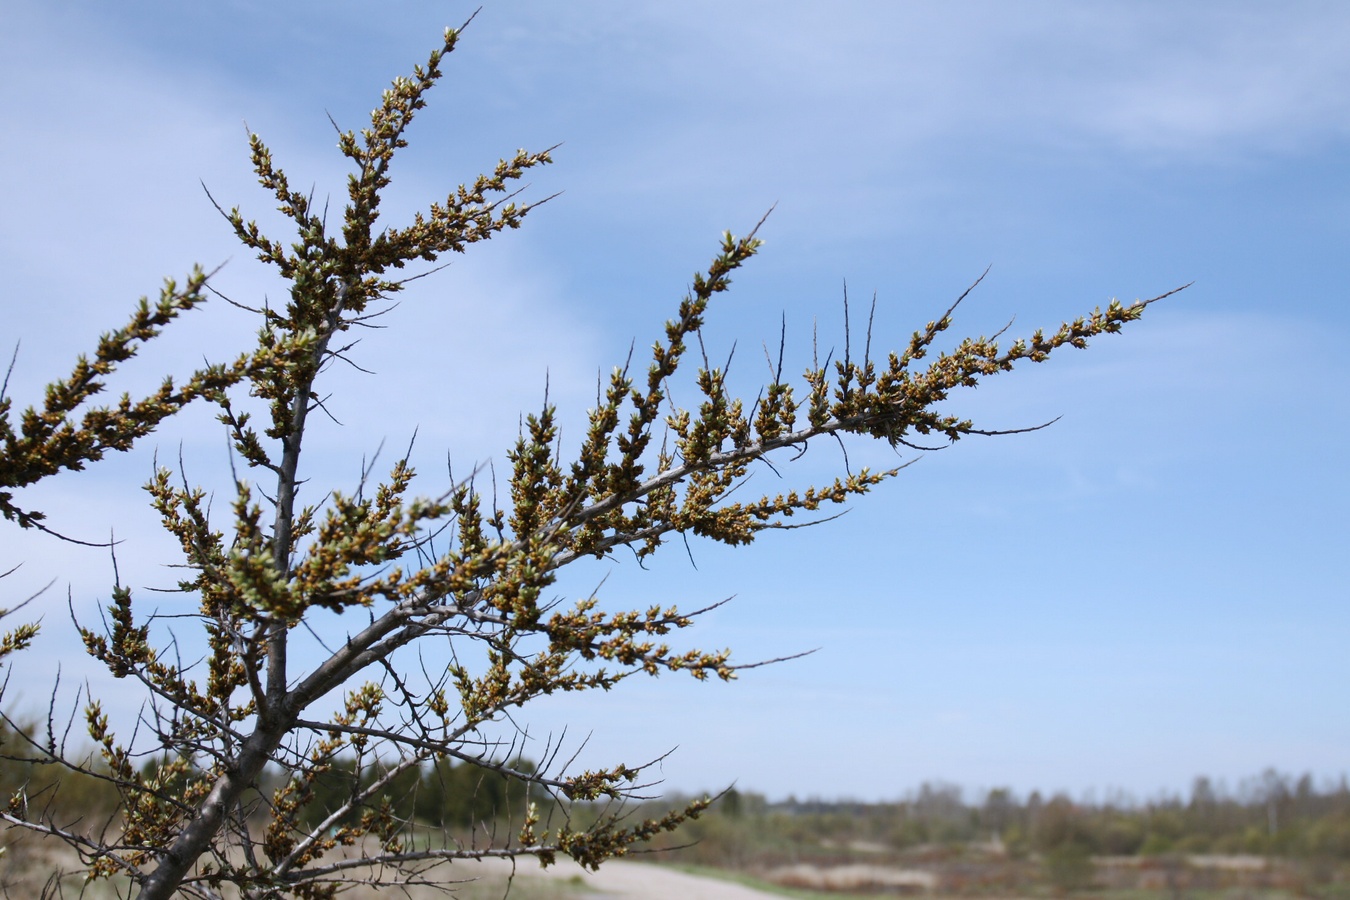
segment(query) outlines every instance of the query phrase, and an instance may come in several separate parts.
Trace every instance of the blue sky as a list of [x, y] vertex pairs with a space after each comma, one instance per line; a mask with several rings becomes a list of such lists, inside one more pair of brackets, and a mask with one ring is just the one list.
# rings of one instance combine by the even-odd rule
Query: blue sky
[[[412, 289], [356, 354], [377, 376], [334, 373], [334, 424], [315, 430], [314, 480], [346, 486], [382, 438], [402, 447], [416, 426], [424, 491], [443, 488], [446, 451], [461, 471], [504, 454], [522, 411], [538, 408], [546, 374], [574, 437], [596, 375], [653, 339], [725, 228], [743, 234], [774, 204], [761, 254], [738, 278], [705, 331], [713, 356], [739, 342], [737, 375], [752, 396], [761, 375], [755, 356], [786, 316], [791, 365], [807, 362], [814, 322], [826, 347], [842, 342], [842, 295], [877, 299], [876, 345], [897, 347], [991, 265], [958, 317], [954, 333], [1030, 332], [1104, 305], [1196, 284], [1089, 351], [1000, 377], [950, 403], [991, 428], [1062, 420], [1038, 434], [966, 442], [921, 460], [831, 525], [767, 536], [748, 549], [675, 545], [646, 572], [622, 559], [579, 573], [559, 589], [584, 592], [606, 575], [606, 604], [734, 600], [693, 629], [693, 644], [734, 648], [743, 661], [820, 648], [809, 658], [747, 673], [734, 686], [636, 680], [608, 695], [560, 699], [525, 712], [533, 734], [591, 735], [581, 761], [603, 765], [661, 755], [666, 786], [888, 799], [932, 778], [980, 789], [1178, 791], [1201, 773], [1236, 784], [1269, 765], [1331, 779], [1350, 773], [1345, 346], [1350, 336], [1350, 9], [1339, 3], [832, 3], [584, 3], [485, 3], [414, 128], [387, 205], [394, 222], [518, 148], [562, 145], [527, 195], [563, 192], [526, 223]], [[326, 115], [358, 128], [388, 81], [417, 63], [473, 5], [318, 3], [16, 3], [0, 14], [0, 104], [10, 135], [0, 146], [0, 261], [8, 279], [3, 345], [23, 342], [10, 392], [24, 404], [167, 276], [225, 263], [214, 284], [245, 303], [281, 289], [232, 239], [198, 184], [267, 225], [277, 219], [249, 175], [244, 123], [262, 135], [295, 182], [340, 199], [345, 176]], [[223, 438], [201, 409], [126, 455], [26, 492], [63, 531], [95, 539], [117, 530], [120, 571], [142, 601], [169, 610], [174, 551], [139, 492], [157, 451], [212, 486], [228, 476]], [[107, 554], [7, 529], [0, 568], [24, 561], [4, 592], [23, 597], [52, 579], [40, 645], [15, 664], [24, 703], [41, 704], [59, 663], [67, 686], [98, 674], [82, 657], [65, 606], [92, 620], [112, 578]], [[216, 302], [126, 369], [112, 387], [134, 391], [249, 341], [255, 322]], [[822, 447], [785, 476], [801, 483], [839, 468], [838, 450]], [[888, 464], [889, 449], [856, 445], [852, 463]], [[108, 700], [125, 719], [139, 699], [117, 691]]]

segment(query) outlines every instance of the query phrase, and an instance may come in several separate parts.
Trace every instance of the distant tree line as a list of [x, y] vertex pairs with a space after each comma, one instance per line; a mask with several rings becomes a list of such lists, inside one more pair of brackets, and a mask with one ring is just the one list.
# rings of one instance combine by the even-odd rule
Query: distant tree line
[[927, 783], [902, 801], [886, 803], [837, 802], [795, 799], [772, 803], [761, 795], [731, 790], [722, 795], [703, 818], [687, 826], [669, 845], [694, 843], [679, 855], [709, 864], [737, 866], [812, 859], [841, 861], [859, 847], [875, 851], [950, 853], [974, 845], [1014, 859], [1035, 856], [1057, 860], [1096, 857], [1237, 854], [1350, 862], [1350, 785], [1345, 781], [1318, 784], [1311, 775], [1294, 776], [1268, 770], [1230, 790], [1208, 777], [1195, 778], [1189, 796], [1171, 795], [1140, 802], [1121, 795], [1099, 801], [1033, 792], [1023, 798], [1006, 788], [992, 790], [969, 802], [959, 786]]

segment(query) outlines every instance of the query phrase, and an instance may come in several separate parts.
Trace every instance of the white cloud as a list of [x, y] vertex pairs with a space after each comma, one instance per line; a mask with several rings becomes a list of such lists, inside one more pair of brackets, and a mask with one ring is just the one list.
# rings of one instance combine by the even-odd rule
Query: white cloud
[[1073, 110], [1086, 131], [1121, 143], [1128, 149], [1165, 159], [1176, 157], [1189, 161], [1212, 156], [1224, 160], [1250, 153], [1298, 154], [1323, 143], [1350, 137], [1350, 59], [1344, 51], [1350, 40], [1350, 17], [1342, 7], [1302, 5], [1246, 5], [1156, 9], [1133, 20], [1098, 28], [1098, 36], [1125, 35], [1108, 56], [1111, 72], [1097, 84], [1067, 79], [1062, 83], [1074, 85]]
[[[767, 163], [807, 164], [846, 148], [860, 172], [875, 173], [891, 166], [901, 149], [928, 147], [932, 153], [969, 140], [1035, 147], [1076, 156], [1086, 149], [1168, 162], [1239, 158], [1272, 152], [1295, 153], [1350, 133], [1350, 58], [1343, 51], [1350, 39], [1350, 12], [1335, 4], [1119, 4], [1051, 2], [1011, 4], [984, 3], [835, 4], [825, 16], [814, 3], [783, 3], [654, 8], [624, 24], [648, 40], [604, 40], [586, 48], [598, 73], [622, 72], [628, 84], [640, 83], [659, 113], [649, 127], [668, 131], [670, 156], [699, 147], [705, 155], [742, 160], [745, 167], [722, 169], [741, 178]], [[536, 34], [552, 36], [556, 23], [545, 16]], [[557, 56], [543, 52], [536, 65], [551, 65]]]

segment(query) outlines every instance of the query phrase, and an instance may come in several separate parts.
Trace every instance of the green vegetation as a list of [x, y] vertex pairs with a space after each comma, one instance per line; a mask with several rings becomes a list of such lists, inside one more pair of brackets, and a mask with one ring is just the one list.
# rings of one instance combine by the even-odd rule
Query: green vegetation
[[1061, 794], [1046, 800], [1037, 792], [1019, 800], [1010, 790], [993, 790], [976, 802], [965, 802], [958, 787], [926, 784], [903, 801], [876, 804], [790, 800], [772, 804], [759, 795], [730, 791], [719, 798], [708, 814], [659, 842], [656, 858], [672, 863], [720, 868], [786, 884], [812, 882], [821, 885], [848, 881], [856, 894], [872, 879], [872, 889], [901, 890], [901, 871], [925, 891], [961, 894], [1092, 892], [1124, 899], [1130, 892], [1185, 891], [1188, 895], [1235, 890], [1334, 897], [1350, 895], [1350, 787], [1345, 780], [1317, 787], [1310, 775], [1296, 778], [1268, 771], [1228, 792], [1205, 778], [1196, 779], [1189, 798], [1166, 796], [1140, 803], [1121, 798], [1100, 802], [1077, 802]]

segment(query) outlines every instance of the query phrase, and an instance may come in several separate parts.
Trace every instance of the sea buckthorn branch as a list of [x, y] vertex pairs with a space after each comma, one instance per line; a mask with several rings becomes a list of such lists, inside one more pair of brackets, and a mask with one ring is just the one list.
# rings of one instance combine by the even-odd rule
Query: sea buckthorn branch
[[[302, 460], [310, 413], [325, 409], [317, 385], [333, 362], [350, 361], [351, 331], [410, 280], [401, 271], [517, 227], [537, 203], [516, 203], [519, 181], [551, 152], [517, 152], [398, 227], [379, 222], [391, 164], [460, 34], [450, 29], [425, 64], [393, 82], [361, 132], [338, 130], [338, 149], [352, 164], [340, 227], [330, 231], [325, 212], [294, 187], [261, 138], [250, 134], [249, 153], [257, 178], [294, 230], [293, 240], [276, 240], [239, 212], [218, 207], [236, 237], [290, 284], [284, 305], [260, 307], [257, 346], [234, 363], [115, 412], [129, 420], [101, 438], [104, 419], [66, 420], [116, 362], [197, 296], [172, 292], [50, 393], [44, 411], [25, 414], [20, 436], [11, 431], [0, 400], [0, 440], [54, 466], [72, 468], [92, 450], [128, 443], [156, 414], [199, 397], [213, 403], [234, 450], [263, 481], [236, 478], [226, 528], [213, 524], [209, 492], [159, 467], [145, 489], [183, 557], [180, 590], [192, 598], [206, 647], [200, 661], [184, 663], [121, 584], [113, 588], [102, 633], [81, 628], [86, 649], [115, 678], [136, 681], [148, 692], [147, 731], [171, 755], [149, 773], [135, 768], [140, 750], [119, 739], [99, 703], [86, 710], [85, 726], [121, 799], [121, 834], [90, 855], [90, 876], [129, 876], [144, 900], [220, 896], [224, 884], [246, 896], [332, 897], [345, 878], [406, 885], [426, 880], [424, 865], [469, 858], [534, 856], [547, 865], [561, 852], [590, 867], [703, 812], [710, 800], [698, 800], [657, 819], [630, 822], [622, 804], [641, 795], [643, 764], [574, 772], [551, 737], [540, 767], [520, 758], [529, 732], [516, 721], [521, 709], [552, 694], [609, 689], [635, 675], [679, 674], [728, 680], [752, 664], [733, 662], [731, 651], [678, 648], [675, 636], [713, 607], [690, 612], [643, 603], [612, 609], [593, 594], [569, 601], [553, 594], [564, 567], [629, 548], [642, 561], [676, 534], [741, 545], [868, 492], [903, 469], [849, 471], [821, 482], [743, 498], [759, 462], [790, 479], [792, 459], [814, 442], [871, 438], [897, 448], [1012, 431], [984, 429], [940, 409], [954, 390], [1118, 330], [1162, 297], [1126, 306], [1117, 302], [1046, 332], [1000, 345], [1001, 333], [937, 349], [962, 298], [883, 360], [873, 360], [871, 323], [860, 359], [853, 352], [846, 308], [844, 353], [814, 358], [796, 384], [784, 377], [782, 355], [752, 403], [732, 392], [726, 364], [710, 363], [701, 333], [714, 301], [761, 246], [757, 227], [742, 238], [726, 233], [710, 265], [698, 274], [652, 350], [645, 376], [634, 372], [632, 353], [598, 388], [574, 457], [564, 454], [558, 411], [549, 400], [521, 422], [501, 503], [468, 480], [433, 498], [413, 496], [414, 470], [407, 455], [368, 489], [365, 464], [356, 491], [329, 489], [306, 504]], [[416, 842], [397, 791], [426, 764], [451, 765], [522, 786], [519, 813], [439, 848]], [[7, 820], [57, 834], [55, 822], [16, 806]], [[578, 828], [574, 804], [607, 804], [592, 824]], [[337, 794], [327, 787], [339, 771], [351, 777]], [[297, 650], [308, 634], [323, 652]], [[679, 389], [692, 390], [694, 404], [677, 403]]]

